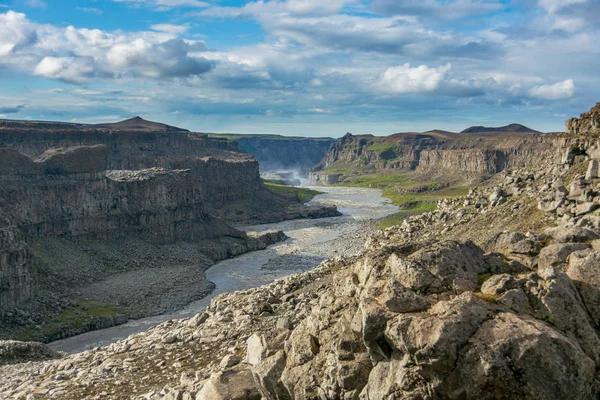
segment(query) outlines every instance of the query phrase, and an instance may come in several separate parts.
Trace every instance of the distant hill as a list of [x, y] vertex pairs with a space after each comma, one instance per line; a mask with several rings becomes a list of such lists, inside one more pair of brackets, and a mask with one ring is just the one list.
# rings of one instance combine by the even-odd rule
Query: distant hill
[[520, 124], [513, 123], [513, 124], [508, 125], [500, 127], [494, 127], [474, 126], [467, 128], [460, 133], [491, 133], [495, 132], [518, 133], [541, 133], [538, 131], [536, 131], [525, 126]]
[[94, 127], [101, 128], [119, 129], [136, 130], [161, 131], [167, 131], [188, 132], [188, 130], [164, 124], [145, 120], [137, 115], [136, 117], [122, 121], [114, 123], [95, 124]]

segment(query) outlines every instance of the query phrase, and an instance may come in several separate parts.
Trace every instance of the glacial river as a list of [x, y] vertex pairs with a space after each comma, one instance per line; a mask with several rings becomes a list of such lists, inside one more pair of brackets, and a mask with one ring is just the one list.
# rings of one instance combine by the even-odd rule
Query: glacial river
[[122, 325], [86, 333], [48, 344], [51, 348], [71, 353], [83, 351], [95, 347], [107, 345], [171, 319], [190, 317], [204, 310], [213, 297], [221, 293], [260, 286], [287, 275], [313, 268], [325, 259], [359, 251], [364, 240], [365, 223], [370, 220], [382, 218], [399, 210], [387, 199], [382, 197], [380, 191], [373, 189], [337, 187], [317, 188], [326, 193], [315, 197], [310, 204], [336, 204], [343, 216], [339, 217], [310, 220], [294, 220], [240, 228], [249, 231], [259, 231], [271, 229], [282, 229], [290, 239], [271, 246], [265, 250], [253, 252], [219, 262], [210, 267], [206, 272], [206, 278], [216, 284], [216, 288], [211, 295], [188, 305], [183, 309], [173, 313], [131, 321]]

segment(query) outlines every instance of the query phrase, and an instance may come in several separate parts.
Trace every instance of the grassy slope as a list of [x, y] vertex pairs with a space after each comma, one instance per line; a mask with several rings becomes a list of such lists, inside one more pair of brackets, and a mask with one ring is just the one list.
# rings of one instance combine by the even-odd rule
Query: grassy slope
[[271, 191], [276, 194], [298, 202], [306, 203], [317, 195], [324, 193], [322, 192], [310, 189], [290, 186], [280, 184], [266, 181], [264, 183], [267, 188]]
[[124, 309], [105, 303], [90, 301], [77, 301], [76, 307], [68, 309], [53, 317], [52, 320], [39, 326], [39, 329], [31, 328], [25, 328], [18, 331], [14, 334], [17, 340], [26, 341], [42, 341], [46, 338], [53, 337], [60, 331], [68, 330], [74, 333], [87, 331], [86, 326], [94, 321], [95, 318], [107, 316], [128, 315]]
[[377, 224], [377, 229], [384, 229], [391, 226], [399, 224], [408, 216], [435, 210], [437, 201], [446, 198], [460, 197], [468, 193], [469, 187], [463, 186], [452, 187], [434, 191], [429, 191], [417, 193], [401, 193], [396, 189], [400, 187], [409, 189], [411, 186], [424, 185], [435, 187], [436, 182], [417, 182], [409, 180], [410, 175], [402, 174], [371, 174], [367, 175], [349, 177], [347, 181], [340, 183], [339, 186], [344, 186], [374, 188], [382, 189], [383, 196], [389, 198], [393, 203], [402, 208], [399, 212], [383, 219]]

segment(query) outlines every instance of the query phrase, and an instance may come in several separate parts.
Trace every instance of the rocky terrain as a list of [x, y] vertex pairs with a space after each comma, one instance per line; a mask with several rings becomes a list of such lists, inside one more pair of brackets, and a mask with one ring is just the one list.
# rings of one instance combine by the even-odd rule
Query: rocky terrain
[[[279, 280], [264, 287], [217, 296], [205, 311], [190, 319], [171, 321], [112, 345], [49, 361], [30, 362], [0, 367], [0, 391], [6, 398], [117, 399], [552, 399], [596, 399], [600, 393], [599, 372], [600, 362], [600, 280], [597, 269], [600, 256], [599, 172], [600, 140], [584, 132], [580, 135], [552, 135], [553, 150], [522, 168], [508, 168], [461, 198], [440, 201], [437, 210], [408, 219], [369, 238], [361, 254], [326, 260], [317, 269]], [[14, 355], [3, 362], [15, 362]]]
[[[206, 295], [213, 287], [204, 279], [204, 269], [216, 261], [258, 249], [285, 238], [284, 233], [248, 234], [233, 228], [230, 224], [271, 222], [297, 218], [312, 218], [339, 215], [334, 207], [307, 207], [296, 197], [279, 195], [265, 186], [259, 176], [258, 162], [231, 143], [136, 118], [122, 123], [99, 126], [3, 121], [0, 127], [0, 177], [0, 336], [47, 341], [124, 322], [128, 316], [137, 317], [170, 311]], [[163, 301], [164, 292], [179, 293], [178, 298]]]
[[583, 134], [590, 135], [596, 135], [600, 134], [600, 103], [598, 103], [589, 111], [584, 113], [578, 118], [572, 118], [566, 122], [566, 130], [568, 134], [575, 135]]

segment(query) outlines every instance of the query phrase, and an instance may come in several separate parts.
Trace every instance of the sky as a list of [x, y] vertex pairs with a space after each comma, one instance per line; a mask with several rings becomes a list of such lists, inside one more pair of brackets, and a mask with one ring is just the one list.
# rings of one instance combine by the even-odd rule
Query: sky
[[137, 116], [201, 132], [227, 132], [339, 137], [347, 132], [378, 135], [435, 129], [459, 131], [473, 125], [498, 126], [516, 122], [541, 131], [563, 131], [565, 120], [591, 108], [600, 98], [600, 0], [98, 0], [0, 0], [0, 118], [66, 121], [89, 123], [111, 122]]

